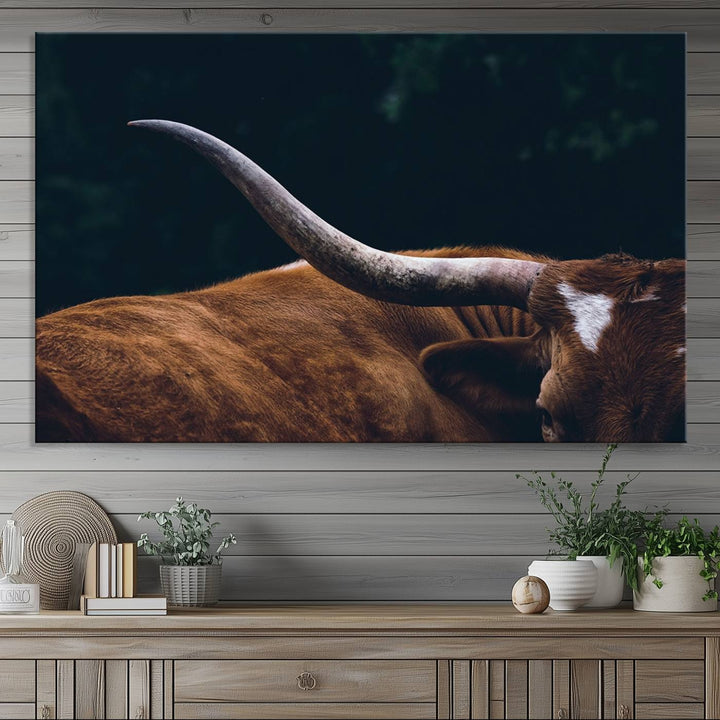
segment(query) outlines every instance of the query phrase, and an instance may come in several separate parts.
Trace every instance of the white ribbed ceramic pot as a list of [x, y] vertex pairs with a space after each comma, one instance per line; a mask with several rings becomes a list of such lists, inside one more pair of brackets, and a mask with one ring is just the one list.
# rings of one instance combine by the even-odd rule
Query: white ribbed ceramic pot
[[663, 587], [659, 589], [653, 582], [653, 577], [643, 575], [642, 559], [638, 559], [639, 567], [639, 590], [634, 592], [634, 610], [662, 612], [705, 612], [717, 610], [717, 600], [702, 600], [706, 592], [715, 586], [698, 575], [703, 568], [703, 560], [695, 556], [654, 557], [652, 571], [653, 576], [662, 579]]
[[617, 558], [611, 567], [607, 556], [578, 556], [577, 560], [587, 560], [593, 563], [597, 570], [597, 587], [593, 596], [584, 606], [590, 608], [614, 608], [621, 602], [625, 584], [623, 574], [623, 558]]
[[574, 611], [589, 601], [594, 595], [597, 585], [597, 570], [594, 564], [588, 560], [539, 560], [532, 562], [528, 569], [528, 574], [539, 577], [544, 580], [550, 590], [550, 607], [557, 611]]

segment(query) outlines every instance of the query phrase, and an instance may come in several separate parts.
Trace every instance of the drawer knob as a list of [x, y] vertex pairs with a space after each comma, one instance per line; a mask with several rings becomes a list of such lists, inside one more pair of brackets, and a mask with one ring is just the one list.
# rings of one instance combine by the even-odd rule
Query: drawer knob
[[560, 708], [557, 713], [557, 718], [560, 720], [564, 720], [568, 718], [567, 712], [564, 708]]
[[314, 689], [317, 684], [316, 678], [314, 677], [312, 673], [306, 672], [302, 672], [297, 678], [297, 683], [299, 688], [304, 691], [308, 691]]
[[50, 720], [51, 716], [51, 709], [49, 705], [45, 704], [41, 706], [41, 712], [40, 717], [44, 720]]
[[624, 705], [620, 705], [619, 712], [619, 716], [620, 720], [628, 720], [631, 718], [629, 706], [622, 704]]

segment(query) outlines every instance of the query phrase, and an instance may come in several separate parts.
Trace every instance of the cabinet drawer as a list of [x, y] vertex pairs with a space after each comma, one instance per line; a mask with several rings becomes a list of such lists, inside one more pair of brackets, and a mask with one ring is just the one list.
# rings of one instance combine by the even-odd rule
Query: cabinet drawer
[[436, 699], [436, 663], [432, 661], [306, 661], [242, 660], [184, 661], [179, 659], [175, 664], [175, 702], [239, 702], [243, 703], [284, 702], [393, 702], [434, 703]]
[[701, 719], [705, 717], [705, 708], [703, 703], [637, 703], [635, 707], [635, 716], [637, 720], [664, 720]]
[[705, 677], [704, 663], [700, 660], [696, 661], [690, 660], [681, 661], [667, 660], [637, 660], [635, 666], [635, 700], [639, 703], [652, 703], [667, 702], [671, 703], [694, 702], [703, 702]]
[[[0, 664], [0, 703], [35, 703], [35, 660], [2, 660]], [[9, 715], [2, 715], [2, 717], [12, 717]]]
[[221, 718], [225, 720], [354, 720], [367, 719], [400, 720], [433, 720], [437, 717], [435, 703], [329, 703], [175, 703], [174, 716], [176, 720], [203, 720], [207, 718]]
[[31, 719], [35, 717], [35, 703], [8, 703], [0, 702], [0, 719], [15, 720]]

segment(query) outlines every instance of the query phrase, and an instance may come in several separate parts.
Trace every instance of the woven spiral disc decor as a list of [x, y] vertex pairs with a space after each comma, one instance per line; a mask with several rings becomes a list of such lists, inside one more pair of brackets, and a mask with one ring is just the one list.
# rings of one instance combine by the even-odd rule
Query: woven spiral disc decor
[[24, 563], [24, 573], [30, 582], [40, 584], [40, 608], [51, 610], [62, 610], [67, 609], [71, 580], [73, 560], [76, 543], [89, 543], [96, 542], [117, 543], [117, 534], [107, 514], [93, 499], [84, 494], [72, 491], [55, 491], [42, 494], [26, 502], [17, 508], [12, 516], [19, 524], [25, 538]]

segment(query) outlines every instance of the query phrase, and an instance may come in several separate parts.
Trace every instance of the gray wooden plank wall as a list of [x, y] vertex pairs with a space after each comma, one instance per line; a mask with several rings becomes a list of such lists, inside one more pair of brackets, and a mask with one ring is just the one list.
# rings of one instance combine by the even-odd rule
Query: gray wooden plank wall
[[[312, 601], [503, 600], [532, 557], [545, 553], [545, 516], [513, 471], [552, 467], [588, 486], [602, 450], [600, 446], [247, 446], [127, 446], [121, 445], [33, 446], [33, 349], [33, 42], [33, 32], [281, 32], [386, 31], [571, 32], [684, 31], [688, 33], [688, 97], [689, 443], [684, 446], [623, 446], [615, 455], [612, 481], [639, 470], [630, 501], [637, 507], [668, 503], [675, 513], [695, 514], [708, 525], [720, 521], [720, 47], [720, 0], [456, 0], [450, 10], [442, 0], [320, 0], [306, 4], [272, 0], [262, 6], [236, 0], [71, 0], [0, 0], [0, 515], [7, 514], [28, 497], [53, 489], [76, 489], [93, 495], [111, 514], [124, 540], [137, 536], [139, 511], [163, 508], [179, 493], [221, 511], [222, 529], [236, 532], [240, 541], [227, 561], [224, 599], [240, 601]], [[149, 561], [142, 564], [144, 588], [152, 588], [156, 571]]]

